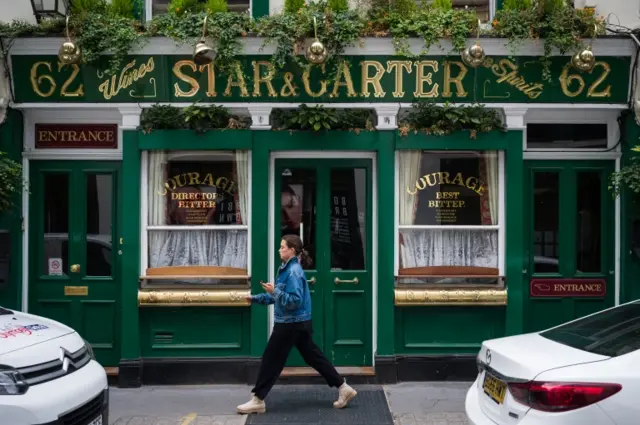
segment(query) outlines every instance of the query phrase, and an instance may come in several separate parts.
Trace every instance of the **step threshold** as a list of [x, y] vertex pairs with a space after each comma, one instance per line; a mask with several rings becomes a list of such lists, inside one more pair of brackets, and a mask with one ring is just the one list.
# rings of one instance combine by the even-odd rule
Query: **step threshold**
[[[375, 376], [375, 369], [372, 367], [336, 367], [336, 369], [341, 376]], [[294, 377], [298, 376], [302, 377], [315, 376], [320, 376], [320, 374], [314, 369], [310, 367], [285, 367], [281, 374], [284, 377]]]

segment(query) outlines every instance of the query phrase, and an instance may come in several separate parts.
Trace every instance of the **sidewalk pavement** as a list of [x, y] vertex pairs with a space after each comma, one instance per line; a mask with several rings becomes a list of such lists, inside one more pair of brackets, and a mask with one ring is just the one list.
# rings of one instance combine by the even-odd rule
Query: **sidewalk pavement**
[[[154, 386], [131, 389], [110, 388], [110, 416], [109, 425], [245, 425], [246, 416], [236, 414], [235, 407], [249, 399], [251, 386], [242, 385], [216, 385], [214, 386]], [[447, 382], [414, 382], [383, 386], [396, 425], [468, 425], [464, 410], [464, 397], [471, 383]], [[278, 391], [278, 385], [272, 391]]]

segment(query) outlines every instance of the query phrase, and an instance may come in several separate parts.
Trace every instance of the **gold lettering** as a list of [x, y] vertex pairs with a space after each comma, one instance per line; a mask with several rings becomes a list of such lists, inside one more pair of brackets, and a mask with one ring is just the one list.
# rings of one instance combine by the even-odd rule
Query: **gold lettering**
[[188, 67], [194, 72], [196, 72], [197, 68], [195, 63], [191, 60], [182, 60], [175, 63], [172, 70], [176, 78], [181, 81], [188, 84], [191, 88], [187, 91], [183, 91], [180, 86], [179, 82], [174, 83], [174, 93], [175, 97], [193, 97], [198, 93], [200, 86], [196, 78], [190, 76], [185, 74], [182, 70], [183, 67]]
[[[30, 80], [33, 91], [39, 96], [42, 97], [47, 98], [53, 95], [57, 85], [53, 77], [47, 74], [38, 76], [38, 68], [42, 66], [46, 67], [52, 73], [52, 66], [51, 62], [40, 61], [33, 64], [30, 71]], [[48, 91], [44, 92], [40, 89], [40, 87], [44, 80], [50, 83], [50, 87]]]
[[403, 71], [406, 71], [409, 75], [412, 71], [412, 61], [407, 61], [393, 60], [391, 61], [387, 61], [387, 72], [390, 73], [395, 69], [395, 88], [393, 94], [394, 98], [404, 97], [405, 93], [403, 87]]
[[[370, 96], [369, 87], [370, 84], [373, 85], [374, 91], [374, 97], [381, 98], [379, 97], [383, 97], [387, 94], [383, 89], [381, 83], [381, 79], [385, 71], [383, 66], [380, 62], [376, 61], [363, 61], [360, 62], [362, 73], [362, 95], [367, 98]], [[369, 76], [369, 69], [372, 65], [376, 69], [376, 74], [372, 77]]]
[[452, 184], [456, 184], [462, 186], [464, 186], [462, 173], [457, 173], [454, 179], [451, 183]]
[[587, 93], [587, 97], [604, 98], [611, 97], [611, 85], [609, 85], [602, 91], [596, 91], [599, 86], [603, 83], [611, 71], [610, 65], [608, 63], [601, 61], [596, 62], [592, 71], [597, 67], [602, 67], [604, 71], [601, 75], [589, 88]]
[[[232, 95], [232, 87], [238, 87], [240, 90], [240, 97], [249, 97], [249, 93], [246, 85], [242, 69], [239, 62], [237, 62], [233, 72], [229, 75], [227, 85], [223, 95], [228, 97]], [[234, 73], [235, 75], [235, 82], [234, 79]]]
[[[60, 93], [62, 97], [79, 97], [84, 96], [84, 84], [80, 83], [78, 87], [75, 91], [71, 92], [68, 91], [69, 86], [72, 84], [80, 72], [80, 67], [76, 64], [71, 64], [72, 72], [68, 79], [66, 80], [61, 89], [61, 93]], [[58, 72], [60, 72], [65, 65], [58, 61]]]
[[[261, 91], [261, 85], [262, 83], [266, 84], [268, 92], [268, 97], [277, 97], [277, 93], [274, 88], [272, 82], [275, 75], [275, 67], [271, 62], [267, 61], [252, 61], [252, 64], [254, 72], [254, 89], [253, 96], [256, 97], [262, 96]], [[264, 77], [262, 76], [261, 67], [266, 65], [267, 69], [267, 75]]]
[[[303, 72], [303, 83], [306, 93], [310, 96], [314, 98], [323, 96], [327, 91], [327, 80], [320, 80], [321, 89], [317, 92], [312, 91], [310, 84], [310, 71], [309, 69]], [[320, 68], [323, 74], [325, 71], [325, 65], [323, 64]]]
[[188, 172], [189, 180], [189, 185], [198, 185], [200, 184], [199, 177], [199, 173], [195, 172], [190, 172], [189, 174]]
[[298, 92], [294, 82], [294, 77], [292, 72], [285, 72], [284, 77], [284, 84], [281, 89], [280, 95], [283, 97], [292, 97], [290, 96], [296, 97], [298, 96]]
[[215, 186], [213, 181], [213, 177], [211, 173], [208, 173], [202, 182], [203, 185], [207, 185], [211, 187]]
[[[439, 84], [432, 81], [433, 75], [432, 71], [425, 74], [427, 68], [431, 68], [434, 72], [438, 72], [438, 62], [434, 60], [422, 60], [424, 61], [419, 61], [414, 64], [416, 68], [416, 89], [414, 92], [414, 96], [420, 98], [434, 98], [439, 96]], [[425, 83], [434, 86], [427, 92], [425, 92]]]
[[535, 99], [541, 95], [544, 87], [540, 82], [532, 85], [526, 82], [525, 78], [518, 74], [518, 68], [514, 63], [507, 59], [503, 59], [497, 64], [493, 64], [491, 67], [492, 72], [498, 77], [497, 83], [501, 83], [505, 82], [521, 91], [531, 99]]
[[150, 57], [146, 64], [141, 64], [138, 69], [134, 69], [136, 63], [135, 59], [128, 63], [120, 72], [119, 78], [117, 80], [115, 74], [109, 79], [103, 81], [99, 86], [99, 90], [103, 95], [104, 99], [108, 100], [118, 95], [121, 90], [127, 88], [137, 81], [143, 78], [147, 73], [152, 72], [155, 68], [154, 58]]
[[[468, 73], [468, 69], [462, 62], [458, 61], [445, 61], [444, 68], [444, 86], [442, 94], [443, 97], [451, 97], [452, 94], [451, 89], [451, 83], [455, 84], [456, 88], [456, 96], [461, 98], [467, 97], [468, 93], [464, 88], [463, 84], [463, 80]], [[456, 65], [460, 70], [458, 74], [455, 78], [452, 78], [451, 73], [451, 65]]]
[[[334, 98], [339, 96], [339, 88], [343, 86], [347, 87], [347, 97], [356, 97], [357, 95], [355, 91], [352, 79], [350, 72], [350, 65], [348, 61], [343, 61], [341, 66], [339, 66], [334, 84], [334, 87], [330, 97]], [[343, 76], [346, 81], [342, 82], [340, 81]]]
[[199, 66], [199, 71], [202, 72], [206, 69], [207, 73], [207, 89], [206, 93], [207, 97], [216, 97], [217, 93], [215, 89], [215, 73], [214, 64], [213, 62]]

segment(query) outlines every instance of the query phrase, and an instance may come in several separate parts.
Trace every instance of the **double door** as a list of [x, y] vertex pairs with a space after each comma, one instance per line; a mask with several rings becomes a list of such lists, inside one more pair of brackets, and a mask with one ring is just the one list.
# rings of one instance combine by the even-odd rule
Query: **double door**
[[[278, 253], [281, 237], [288, 234], [294, 234], [301, 237], [308, 259], [303, 265], [312, 297], [312, 316], [315, 341], [336, 366], [370, 366], [372, 362], [372, 193], [371, 159], [346, 160], [310, 159], [300, 160], [278, 159], [275, 163], [275, 245], [273, 249], [275, 271], [281, 263]], [[287, 366], [305, 366], [304, 361], [295, 349], [288, 359]]]
[[614, 169], [613, 161], [551, 161], [525, 161], [525, 184], [525, 249], [526, 257], [523, 269], [528, 295], [525, 308], [529, 310], [524, 316], [530, 318], [526, 330], [534, 331], [546, 328], [613, 306], [615, 298], [615, 255], [614, 220], [615, 206], [612, 194], [608, 188], [608, 180]]
[[[97, 360], [104, 366], [116, 366], [119, 361], [119, 323], [120, 257], [119, 246], [122, 242], [117, 235], [120, 170], [120, 162], [50, 161], [32, 161], [31, 166], [30, 181], [29, 254], [29, 312], [64, 323], [75, 330], [92, 345]], [[132, 215], [140, 211], [131, 211]]]

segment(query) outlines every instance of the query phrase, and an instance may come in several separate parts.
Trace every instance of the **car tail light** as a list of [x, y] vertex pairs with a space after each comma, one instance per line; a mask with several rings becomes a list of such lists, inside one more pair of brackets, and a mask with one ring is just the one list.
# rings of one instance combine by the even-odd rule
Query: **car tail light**
[[511, 394], [516, 401], [537, 410], [549, 412], [560, 412], [572, 410], [584, 407], [601, 401], [613, 395], [621, 390], [622, 386], [618, 384], [602, 383], [568, 383], [538, 382], [517, 383], [509, 383], [509, 389]]

